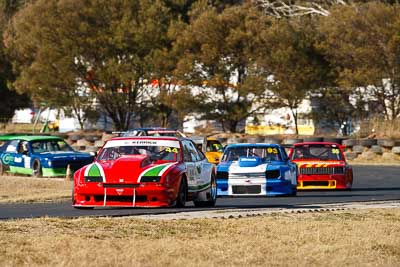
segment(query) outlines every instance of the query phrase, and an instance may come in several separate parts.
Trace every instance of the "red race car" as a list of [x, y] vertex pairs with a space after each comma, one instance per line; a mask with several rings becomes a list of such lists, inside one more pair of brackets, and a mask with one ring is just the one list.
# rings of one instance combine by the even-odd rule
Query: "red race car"
[[85, 166], [77, 171], [74, 176], [74, 185], [72, 203], [75, 208], [92, 208], [102, 206], [141, 207], [165, 207], [169, 206], [184, 207], [187, 201], [193, 201], [196, 206], [215, 206], [217, 193], [215, 175], [215, 165], [208, 162], [203, 153], [197, 149], [194, 143], [190, 139], [175, 137], [142, 137], [124, 137], [114, 138], [108, 141], [99, 152], [95, 162]]
[[350, 190], [353, 182], [353, 173], [352, 168], [346, 161], [342, 150], [342, 146], [336, 143], [324, 142], [306, 142], [302, 143], [295, 143], [289, 154], [291, 161], [297, 164], [298, 170], [298, 183], [297, 188], [298, 190], [307, 189], [345, 189]]

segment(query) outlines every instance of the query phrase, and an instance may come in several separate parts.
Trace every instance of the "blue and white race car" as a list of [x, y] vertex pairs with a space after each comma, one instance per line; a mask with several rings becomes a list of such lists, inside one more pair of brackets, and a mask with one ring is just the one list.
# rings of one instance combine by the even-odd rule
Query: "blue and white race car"
[[279, 196], [283, 195], [292, 196], [296, 196], [297, 178], [297, 174], [296, 165], [290, 161], [284, 149], [280, 146], [276, 144], [234, 144], [226, 146], [220, 163], [217, 167], [217, 194], [219, 197], [224, 196]]

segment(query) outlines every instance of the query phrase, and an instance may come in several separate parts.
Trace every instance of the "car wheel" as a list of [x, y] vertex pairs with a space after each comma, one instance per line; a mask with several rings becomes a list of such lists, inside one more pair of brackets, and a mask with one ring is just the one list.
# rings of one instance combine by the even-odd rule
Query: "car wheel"
[[216, 183], [215, 174], [212, 174], [211, 178], [210, 189], [210, 200], [206, 201], [194, 201], [194, 205], [197, 207], [214, 207], [216, 203], [217, 193], [217, 187]]
[[76, 209], [85, 210], [94, 209], [94, 207], [79, 206], [72, 206]]
[[297, 195], [297, 190], [295, 186], [292, 190], [292, 193], [288, 195], [291, 197], [296, 197]]
[[42, 177], [42, 169], [40, 161], [37, 159], [33, 162], [32, 169], [32, 176], [34, 177], [38, 177], [36, 178]]
[[186, 203], [187, 195], [187, 188], [186, 179], [183, 177], [182, 177], [180, 185], [179, 184], [179, 189], [178, 194], [176, 199], [176, 203], [175, 206], [181, 208], [181, 207], [185, 207]]

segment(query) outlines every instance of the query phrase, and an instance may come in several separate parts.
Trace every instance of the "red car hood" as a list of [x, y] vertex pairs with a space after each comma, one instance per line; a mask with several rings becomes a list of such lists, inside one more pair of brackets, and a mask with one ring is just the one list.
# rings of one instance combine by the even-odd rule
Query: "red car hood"
[[123, 156], [113, 161], [97, 161], [92, 164], [88, 165], [84, 171], [84, 176], [89, 176], [96, 177], [100, 176], [103, 178], [103, 182], [108, 183], [139, 183], [142, 176], [160, 176], [172, 166], [176, 164], [176, 162], [170, 163], [157, 164], [151, 163], [148, 157], [144, 155], [131, 155], [129, 156]]
[[315, 167], [341, 167], [345, 165], [345, 162], [343, 161], [338, 161], [334, 160], [330, 161], [312, 160], [307, 160], [295, 159], [297, 160], [292, 160], [292, 162], [296, 163], [298, 167], [304, 167], [308, 168]]

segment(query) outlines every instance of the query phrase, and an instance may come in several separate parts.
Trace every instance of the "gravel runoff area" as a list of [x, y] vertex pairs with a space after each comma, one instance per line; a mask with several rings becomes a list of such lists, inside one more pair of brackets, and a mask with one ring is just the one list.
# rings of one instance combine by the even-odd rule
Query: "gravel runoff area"
[[400, 200], [396, 200], [394, 201], [359, 202], [338, 203], [332, 204], [323, 204], [301, 205], [297, 208], [268, 208], [246, 209], [213, 210], [198, 211], [179, 213], [160, 214], [135, 216], [137, 218], [163, 220], [181, 220], [205, 218], [237, 218], [259, 216], [270, 214], [283, 213], [299, 213], [318, 212], [342, 210], [365, 209], [397, 208], [400, 208]]

